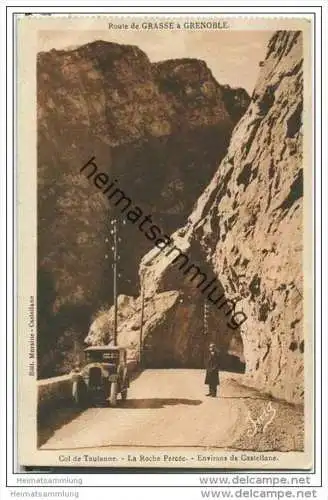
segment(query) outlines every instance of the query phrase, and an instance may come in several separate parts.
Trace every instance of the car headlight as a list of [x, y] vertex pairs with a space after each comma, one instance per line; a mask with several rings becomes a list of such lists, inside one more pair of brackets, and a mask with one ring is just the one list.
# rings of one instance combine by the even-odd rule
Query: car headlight
[[73, 370], [72, 371], [76, 373], [79, 372], [80, 372], [81, 366], [81, 365], [79, 361], [76, 361], [73, 366]]

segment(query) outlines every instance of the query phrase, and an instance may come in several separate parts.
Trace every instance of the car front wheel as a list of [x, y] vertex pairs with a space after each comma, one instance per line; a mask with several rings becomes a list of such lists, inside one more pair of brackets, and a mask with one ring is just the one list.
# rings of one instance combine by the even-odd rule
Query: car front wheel
[[117, 382], [113, 382], [111, 383], [110, 392], [110, 396], [109, 401], [111, 406], [116, 406], [117, 402], [117, 392], [118, 386]]
[[87, 392], [86, 387], [84, 381], [80, 380], [77, 380], [73, 382], [72, 391], [72, 395], [75, 405], [80, 408], [85, 408], [87, 405]]

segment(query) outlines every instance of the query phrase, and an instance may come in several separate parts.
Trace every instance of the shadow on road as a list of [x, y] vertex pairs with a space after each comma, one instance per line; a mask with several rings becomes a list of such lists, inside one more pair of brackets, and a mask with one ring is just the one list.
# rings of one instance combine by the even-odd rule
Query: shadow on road
[[69, 423], [76, 418], [81, 414], [83, 410], [78, 409], [68, 404], [67, 408], [63, 406], [59, 408], [48, 409], [47, 413], [38, 414], [37, 428], [38, 426], [38, 447], [42, 446], [54, 433], [58, 429], [64, 425]]
[[130, 399], [120, 403], [120, 405], [116, 408], [129, 409], [138, 409], [142, 408], [153, 409], [157, 409], [163, 408], [167, 406], [179, 405], [183, 405], [196, 406], [202, 404], [203, 401], [199, 400], [188, 399], [182, 398], [150, 398], [146, 399]]
[[[85, 410], [76, 408], [70, 399], [62, 402], [60, 406], [51, 405], [46, 407], [46, 411], [42, 412], [38, 411], [37, 422], [37, 446], [40, 447], [54, 434], [56, 430], [76, 419]], [[137, 369], [130, 373], [130, 382], [135, 381], [143, 371], [142, 369]], [[104, 403], [103, 405], [97, 405], [99, 406], [108, 407], [108, 403]], [[118, 404], [122, 404], [121, 400]]]
[[259, 397], [245, 396], [223, 396], [219, 395], [220, 399], [229, 399], [240, 400], [244, 399], [251, 400], [264, 400], [268, 401], [273, 400], [275, 399], [265, 394], [262, 396], [260, 395]]
[[[38, 416], [38, 447], [41, 447], [58, 429], [76, 419], [83, 411], [71, 406], [55, 408], [45, 414]], [[125, 401], [119, 400], [115, 409], [159, 409], [174, 405], [185, 405], [194, 406], [202, 404], [201, 400], [186, 399], [180, 398], [150, 398], [148, 399], [130, 399]], [[97, 407], [109, 408], [107, 403], [102, 405], [94, 405]]]

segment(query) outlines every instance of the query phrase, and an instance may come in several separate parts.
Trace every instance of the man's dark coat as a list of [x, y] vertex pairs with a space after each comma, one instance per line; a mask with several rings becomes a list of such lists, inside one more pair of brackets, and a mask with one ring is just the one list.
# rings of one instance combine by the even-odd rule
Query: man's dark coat
[[219, 372], [220, 364], [219, 355], [216, 353], [212, 354], [214, 355], [209, 355], [207, 363], [206, 375], [205, 380], [205, 384], [213, 386], [218, 385], [219, 385]]

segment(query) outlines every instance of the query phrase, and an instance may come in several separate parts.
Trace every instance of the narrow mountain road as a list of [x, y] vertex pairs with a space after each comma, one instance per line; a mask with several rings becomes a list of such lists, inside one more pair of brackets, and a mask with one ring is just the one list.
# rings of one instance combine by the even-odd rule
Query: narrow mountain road
[[214, 448], [267, 451], [299, 451], [303, 449], [303, 408], [272, 400], [256, 391], [240, 385], [232, 379], [232, 374], [220, 373], [221, 384], [217, 398], [206, 397], [207, 388], [204, 384], [204, 370], [183, 369], [153, 370], [149, 369], [141, 373], [139, 377], [132, 382], [126, 402], [119, 401], [117, 408], [101, 407], [94, 407], [73, 415], [66, 416], [59, 425], [62, 410], [52, 417], [53, 422], [57, 421], [56, 426], [49, 423], [41, 449], [54, 450], [92, 448], [118, 446], [158, 446]]

